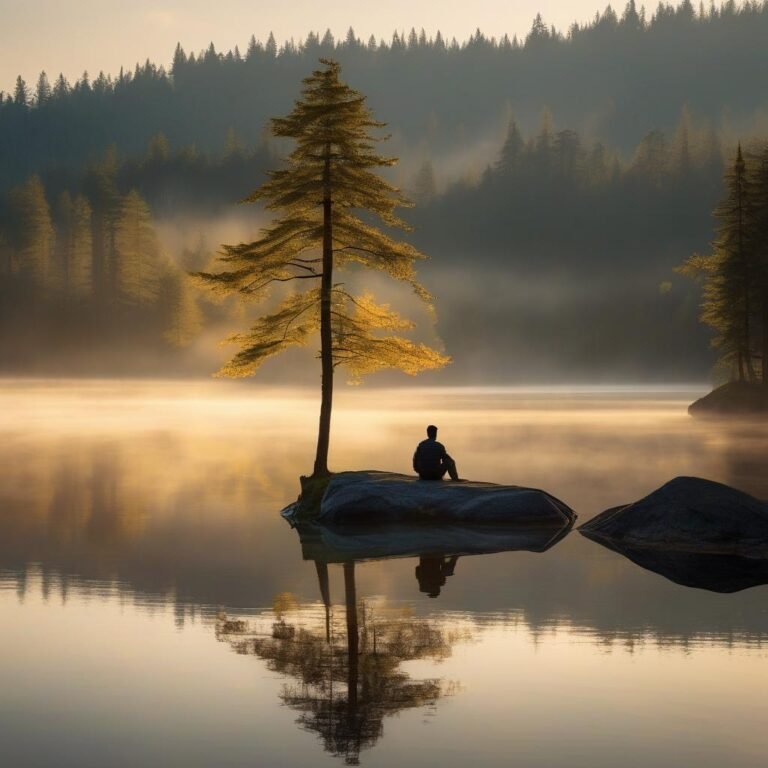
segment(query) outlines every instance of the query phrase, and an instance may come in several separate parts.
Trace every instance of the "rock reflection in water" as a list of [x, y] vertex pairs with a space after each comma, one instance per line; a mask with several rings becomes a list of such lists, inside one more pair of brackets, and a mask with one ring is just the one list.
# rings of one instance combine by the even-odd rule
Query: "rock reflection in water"
[[404, 523], [381, 525], [330, 526], [314, 523], [300, 522], [292, 525], [299, 537], [303, 560], [331, 563], [387, 559], [403, 557], [434, 557], [439, 558], [456, 555], [478, 555], [514, 551], [544, 552], [551, 548], [569, 533], [573, 524], [567, 523], [559, 528], [547, 527], [541, 528], [499, 524], [456, 524], [412, 525]]
[[622, 555], [640, 567], [658, 574], [673, 582], [684, 586], [722, 593], [732, 593], [753, 587], [768, 584], [768, 559], [728, 555], [625, 546], [602, 538], [587, 536], [595, 542]]
[[275, 608], [276, 619], [269, 634], [261, 634], [246, 622], [220, 617], [216, 630], [219, 639], [230, 643], [238, 653], [253, 654], [266, 661], [269, 669], [294, 679], [285, 685], [281, 697], [284, 703], [299, 712], [298, 725], [320, 735], [325, 750], [352, 765], [358, 765], [361, 751], [374, 745], [383, 734], [383, 720], [407, 709], [434, 706], [439, 699], [456, 691], [457, 685], [437, 678], [414, 680], [400, 666], [405, 662], [422, 659], [439, 661], [450, 656], [454, 643], [471, 639], [471, 632], [465, 628], [450, 628], [434, 618], [416, 618], [409, 609], [399, 609], [375, 600], [358, 599], [354, 562], [344, 563], [345, 610], [343, 626], [335, 617], [331, 600], [327, 564], [319, 561], [316, 565], [325, 616], [324, 621], [305, 622], [305, 616], [300, 610], [293, 620], [283, 598]]

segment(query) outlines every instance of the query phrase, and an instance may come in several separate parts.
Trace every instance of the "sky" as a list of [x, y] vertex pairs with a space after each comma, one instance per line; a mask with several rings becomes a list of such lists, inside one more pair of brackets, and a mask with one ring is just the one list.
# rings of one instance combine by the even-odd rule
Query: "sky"
[[[188, 51], [198, 52], [213, 42], [218, 50], [226, 51], [238, 44], [244, 52], [251, 34], [264, 41], [272, 30], [279, 43], [287, 39], [303, 40], [309, 31], [324, 32], [328, 27], [339, 38], [351, 25], [359, 37], [366, 39], [372, 34], [390, 40], [394, 30], [425, 29], [429, 35], [440, 29], [444, 36], [465, 40], [478, 26], [487, 36], [526, 35], [537, 12], [541, 12], [545, 21], [565, 30], [573, 20], [587, 21], [606, 3], [599, 0], [386, 0], [375, 4], [365, 0], [216, 0], [68, 0], [0, 0], [0, 90], [11, 91], [18, 73], [32, 86], [43, 69], [52, 81], [61, 71], [72, 82], [87, 70], [92, 78], [101, 70], [115, 75], [122, 66], [132, 69], [137, 60], [169, 65], [177, 41]], [[625, 0], [619, 0], [618, 7], [623, 9]]]

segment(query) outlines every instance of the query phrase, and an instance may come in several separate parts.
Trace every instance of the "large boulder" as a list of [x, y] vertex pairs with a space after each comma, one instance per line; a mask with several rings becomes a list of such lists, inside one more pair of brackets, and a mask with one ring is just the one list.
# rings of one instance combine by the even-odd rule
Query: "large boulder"
[[580, 532], [589, 537], [625, 547], [661, 548], [681, 551], [744, 555], [754, 557], [768, 557], [768, 504], [729, 486], [696, 477], [677, 477], [633, 504], [607, 510], [580, 527]]
[[575, 513], [566, 505], [546, 492], [534, 489], [477, 482], [423, 481], [416, 477], [381, 471], [340, 472], [331, 478], [320, 505], [319, 521], [325, 524], [341, 524], [442, 523], [505, 524], [560, 527], [571, 524], [576, 518]]

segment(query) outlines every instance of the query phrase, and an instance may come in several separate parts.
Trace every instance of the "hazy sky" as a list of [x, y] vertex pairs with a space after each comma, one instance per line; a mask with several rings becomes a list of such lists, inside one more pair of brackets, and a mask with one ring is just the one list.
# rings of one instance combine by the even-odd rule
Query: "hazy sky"
[[448, 38], [464, 39], [478, 27], [487, 35], [526, 34], [537, 11], [542, 13], [545, 21], [564, 30], [573, 20], [585, 21], [606, 4], [603, 0], [451, 0], [382, 0], [374, 5], [367, 0], [135, 0], [68, 0], [0, 0], [0, 89], [10, 90], [18, 73], [32, 85], [43, 68], [52, 80], [61, 70], [72, 82], [86, 70], [93, 76], [100, 70], [115, 74], [122, 65], [132, 68], [137, 61], [169, 62], [177, 41], [188, 51], [198, 51], [213, 41], [217, 48], [227, 50], [237, 44], [244, 50], [251, 34], [264, 41], [272, 29], [279, 43], [290, 38], [303, 39], [308, 31], [330, 28], [335, 35], [343, 35], [351, 25], [360, 37], [374, 35], [390, 40], [393, 31], [424, 27], [430, 35], [439, 28]]

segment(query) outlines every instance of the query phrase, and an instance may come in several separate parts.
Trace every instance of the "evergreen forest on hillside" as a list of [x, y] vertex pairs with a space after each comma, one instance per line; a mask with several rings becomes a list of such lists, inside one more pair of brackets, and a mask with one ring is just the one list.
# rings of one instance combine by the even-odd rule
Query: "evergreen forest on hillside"
[[698, 321], [700, 290], [673, 271], [690, 253], [707, 253], [726, 162], [730, 164], [740, 137], [748, 154], [760, 153], [767, 97], [754, 85], [767, 68], [761, 40], [768, 38], [768, 4], [753, 3], [694, 9], [689, 2], [647, 13], [630, 2], [620, 14], [608, 9], [585, 26], [558, 32], [538, 18], [525, 40], [488, 39], [479, 32], [463, 44], [413, 32], [384, 41], [311, 35], [301, 44], [252, 41], [247, 51], [185, 53], [180, 45], [168, 69], [148, 62], [128, 74], [84, 76], [74, 84], [42, 74], [35, 87], [20, 81], [0, 102], [0, 364], [4, 370], [52, 369], [96, 371], [115, 364], [123, 369], [209, 372], [212, 363], [197, 352], [204, 327], [232, 327], [245, 310], [236, 300], [214, 301], [188, 279], [187, 272], [208, 268], [218, 248], [215, 222], [237, 217], [237, 237], [255, 237], [265, 218], [235, 206], [279, 161], [286, 149], [266, 135], [268, 117], [287, 111], [302, 78], [324, 54], [340, 60], [347, 80], [368, 95], [368, 102], [392, 135], [391, 150], [402, 158], [390, 175], [418, 204], [405, 216], [414, 229], [410, 242], [431, 257], [419, 273], [437, 300], [439, 334], [456, 363], [441, 376], [462, 380], [534, 378], [547, 381], [564, 373], [581, 379], [703, 378], [715, 361]]

